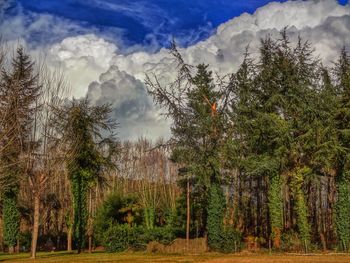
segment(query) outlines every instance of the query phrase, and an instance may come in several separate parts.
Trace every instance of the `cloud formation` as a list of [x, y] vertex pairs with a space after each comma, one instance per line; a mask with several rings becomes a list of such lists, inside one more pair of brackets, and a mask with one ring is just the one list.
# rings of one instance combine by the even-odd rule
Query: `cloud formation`
[[72, 85], [72, 96], [76, 98], [82, 97], [86, 95], [87, 88], [91, 82], [99, 78], [100, 74], [108, 70], [112, 57], [118, 52], [118, 48], [113, 44], [106, 41], [92, 34], [88, 34], [75, 37], [68, 37], [61, 42], [50, 47], [48, 51], [47, 51], [49, 63], [53, 66], [62, 68]]
[[[342, 6], [331, 0], [321, 0], [319, 1], [297, 1], [282, 3], [272, 3], [259, 9], [253, 14], [243, 14], [220, 26], [215, 34], [208, 39], [187, 48], [179, 48], [186, 62], [192, 64], [205, 63], [210, 64], [211, 69], [222, 74], [230, 73], [237, 69], [242, 60], [245, 47], [249, 44], [253, 56], [256, 56], [260, 40], [268, 35], [278, 37], [281, 29], [288, 26], [291, 40], [295, 41], [299, 35], [308, 40], [314, 45], [315, 51], [326, 65], [335, 59], [343, 46], [350, 47], [350, 5]], [[154, 107], [145, 93], [143, 81], [146, 73], [152, 73], [157, 75], [162, 83], [167, 83], [175, 77], [176, 63], [166, 49], [162, 49], [158, 52], [153, 54], [145, 52], [137, 52], [127, 55], [115, 55], [110, 61], [111, 67], [106, 74], [101, 75], [100, 82], [91, 84], [88, 93], [89, 97], [97, 97], [99, 103], [106, 101], [112, 102], [116, 110], [116, 116], [120, 117], [122, 135], [128, 138], [130, 134], [126, 132], [131, 126], [135, 127], [132, 136], [143, 134], [142, 127], [146, 127], [150, 131], [149, 136], [154, 137], [162, 134], [166, 136], [169, 134], [169, 128], [163, 122], [160, 126], [159, 113]], [[130, 112], [126, 111], [130, 106]]]
[[88, 90], [87, 95], [93, 104], [99, 104], [110, 103], [113, 109], [113, 114], [120, 124], [119, 137], [135, 140], [142, 135], [151, 138], [157, 138], [161, 136], [168, 137], [169, 127], [169, 123], [162, 118], [157, 110], [155, 109], [151, 99], [148, 95], [143, 83], [139, 80], [123, 71], [121, 71], [115, 66], [111, 66], [108, 71], [100, 75], [99, 81], [95, 81], [90, 84]]
[[[69, 37], [60, 42], [48, 47], [48, 59], [52, 65], [60, 64], [67, 73], [72, 82], [74, 96], [79, 97], [86, 94], [94, 103], [111, 103], [114, 109], [114, 115], [120, 123], [119, 133], [121, 138], [134, 139], [143, 135], [152, 138], [169, 135], [169, 122], [163, 120], [147, 94], [143, 82], [146, 74], [151, 73], [157, 75], [162, 83], [169, 83], [176, 75], [176, 63], [167, 50], [163, 48], [155, 53], [143, 51], [133, 52], [126, 54], [121, 52], [121, 47], [95, 34], [83, 34]], [[326, 0], [304, 1], [299, 0], [282, 3], [271, 3], [259, 9], [253, 14], [245, 13], [219, 26], [214, 34], [209, 38], [194, 45], [179, 49], [186, 63], [195, 64], [204, 63], [209, 64], [212, 70], [222, 75], [235, 71], [243, 59], [243, 52], [249, 44], [252, 55], [256, 57], [260, 39], [270, 35], [277, 38], [280, 30], [288, 25], [291, 41], [297, 40], [298, 34], [311, 42], [324, 64], [328, 64], [335, 59], [343, 46], [350, 48], [350, 5], [341, 6], [334, 0]], [[39, 21], [35, 28], [40, 29]]]

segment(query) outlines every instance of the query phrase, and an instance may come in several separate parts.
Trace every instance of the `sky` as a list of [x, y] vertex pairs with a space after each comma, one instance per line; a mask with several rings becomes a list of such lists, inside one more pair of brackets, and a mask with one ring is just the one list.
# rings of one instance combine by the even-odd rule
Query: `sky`
[[315, 53], [320, 56], [325, 65], [330, 65], [342, 47], [350, 47], [350, 6], [347, 0], [270, 1], [266, 0], [249, 0], [243, 1], [223, 0], [86, 0], [0, 0], [0, 33], [3, 39], [11, 45], [23, 44], [34, 58], [44, 52], [48, 65], [53, 69], [59, 67], [66, 75], [72, 87], [71, 97], [81, 98], [87, 95], [93, 104], [111, 103], [113, 107], [113, 114], [120, 124], [119, 137], [134, 140], [141, 136], [155, 139], [160, 136], [169, 137], [171, 120], [165, 120], [146, 92], [144, 81], [146, 73], [153, 73], [159, 76], [161, 83], [165, 85], [175, 77], [174, 62], [167, 49], [171, 40], [175, 39], [186, 62], [193, 64], [206, 63], [216, 72], [223, 74], [235, 71], [241, 62], [244, 49], [249, 44], [253, 55], [257, 53], [259, 39], [267, 35], [277, 36], [282, 27], [288, 26], [291, 39], [296, 39], [300, 35], [311, 42], [315, 48]]
[[[19, 0], [18, 2], [23, 8], [23, 12], [33, 12], [41, 14], [49, 14], [74, 21], [80, 24], [82, 23], [84, 28], [97, 28], [101, 34], [105, 34], [111, 37], [120, 37], [120, 29], [124, 40], [127, 45], [139, 44], [144, 45], [149, 45], [156, 41], [162, 46], [168, 45], [169, 38], [173, 37], [178, 38], [182, 45], [189, 45], [206, 38], [211, 35], [216, 27], [230, 19], [245, 12], [253, 13], [257, 8], [267, 4], [270, 0], [257, 0], [243, 1], [221, 0], [212, 1], [206, 0], [136, 0], [132, 1], [128, 0], [38, 0]], [[37, 36], [29, 36], [34, 38]]]

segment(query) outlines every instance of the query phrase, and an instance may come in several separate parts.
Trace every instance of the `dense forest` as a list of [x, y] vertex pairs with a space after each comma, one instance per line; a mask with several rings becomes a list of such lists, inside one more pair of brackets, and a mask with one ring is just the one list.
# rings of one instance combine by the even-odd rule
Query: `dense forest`
[[243, 49], [244, 59], [237, 71], [225, 76], [210, 71], [210, 64], [187, 65], [174, 43], [170, 50], [177, 62], [177, 79], [165, 86], [158, 81], [159, 76], [147, 74], [145, 83], [149, 93], [167, 118], [172, 120], [171, 139], [124, 141], [117, 136], [118, 120], [111, 119], [111, 105], [92, 105], [88, 99], [67, 100], [70, 85], [59, 70], [51, 72], [42, 61], [34, 61], [21, 46], [13, 54], [5, 48], [1, 49], [0, 105], [0, 248], [9, 252], [30, 251], [33, 258], [38, 250], [92, 250], [99, 246], [109, 251], [144, 250], [151, 241], [167, 245], [179, 237], [188, 240], [203, 237], [209, 251], [234, 252], [244, 249], [268, 249], [274, 251], [312, 251], [321, 250], [350, 251], [350, 161], [350, 57], [345, 49], [339, 51], [339, 56], [330, 67], [325, 67], [315, 54], [311, 43], [300, 38], [295, 42], [289, 40], [287, 29], [283, 30], [277, 40], [267, 37], [261, 40], [259, 50]]

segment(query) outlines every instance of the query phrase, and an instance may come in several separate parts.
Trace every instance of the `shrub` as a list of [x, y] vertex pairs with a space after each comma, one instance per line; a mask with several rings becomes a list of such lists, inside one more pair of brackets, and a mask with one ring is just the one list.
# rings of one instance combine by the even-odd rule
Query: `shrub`
[[298, 251], [302, 250], [302, 243], [301, 241], [298, 233], [292, 230], [290, 231], [284, 232], [282, 235], [282, 249], [285, 251]]
[[121, 252], [129, 249], [138, 250], [145, 250], [148, 243], [152, 241], [156, 241], [164, 244], [168, 244], [174, 239], [173, 230], [169, 227], [155, 227], [151, 230], [146, 229], [142, 226], [135, 226], [131, 227], [126, 224], [118, 224], [114, 225], [111, 225], [105, 232], [103, 236], [103, 244], [106, 249], [111, 252]]
[[165, 245], [166, 245], [172, 242], [175, 238], [174, 232], [172, 228], [168, 226], [164, 227], [155, 227], [154, 229], [150, 230], [146, 230], [146, 236], [147, 242], [154, 241], [156, 241]]
[[138, 210], [139, 210], [136, 204], [136, 198], [132, 196], [122, 196], [116, 193], [111, 193], [99, 208], [97, 211], [96, 216], [94, 222], [94, 227], [95, 237], [98, 244], [103, 242], [104, 236], [107, 230], [112, 225], [122, 224], [126, 223], [133, 224], [137, 224], [141, 222], [141, 216]]
[[21, 251], [25, 252], [29, 251], [31, 247], [32, 233], [29, 231], [25, 231], [27, 232], [21, 232], [19, 235], [19, 243], [21, 247]]
[[236, 252], [240, 250], [241, 248], [241, 239], [242, 237], [240, 232], [231, 227], [228, 227], [224, 228], [220, 235], [221, 237], [219, 251], [222, 252], [227, 253]]

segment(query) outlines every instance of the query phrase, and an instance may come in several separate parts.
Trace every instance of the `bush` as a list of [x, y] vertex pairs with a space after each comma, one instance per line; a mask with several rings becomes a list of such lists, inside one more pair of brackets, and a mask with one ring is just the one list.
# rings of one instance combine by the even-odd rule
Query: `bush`
[[147, 243], [152, 241], [156, 241], [165, 245], [166, 245], [172, 242], [175, 238], [174, 232], [172, 228], [168, 226], [164, 227], [156, 227], [151, 230], [147, 230], [145, 234], [146, 234]]
[[99, 208], [98, 208], [94, 222], [94, 229], [95, 237], [97, 244], [103, 243], [104, 235], [111, 225], [115, 225], [119, 224], [130, 223], [131, 225], [141, 223], [142, 218], [140, 214], [140, 210], [137, 205], [136, 198], [132, 196], [122, 196], [116, 193], [111, 193], [107, 198]]
[[108, 251], [113, 252], [121, 252], [129, 249], [136, 250], [145, 250], [148, 243], [152, 241], [156, 241], [165, 244], [169, 244], [174, 238], [173, 232], [170, 227], [156, 227], [151, 230], [147, 230], [147, 229], [141, 226], [137, 226], [131, 227], [126, 224], [117, 224], [115, 225], [111, 225], [105, 232], [103, 236], [103, 245]]
[[19, 236], [19, 243], [21, 247], [21, 251], [25, 252], [29, 251], [31, 247], [32, 233], [29, 231], [25, 231], [27, 232], [21, 232]]
[[242, 237], [240, 232], [230, 227], [226, 227], [228, 228], [224, 228], [220, 235], [221, 237], [219, 251], [222, 252], [227, 253], [236, 252], [240, 250], [241, 248], [241, 239]]
[[287, 251], [301, 251], [302, 249], [302, 243], [301, 241], [298, 233], [292, 230], [291, 230], [282, 234], [282, 250]]

